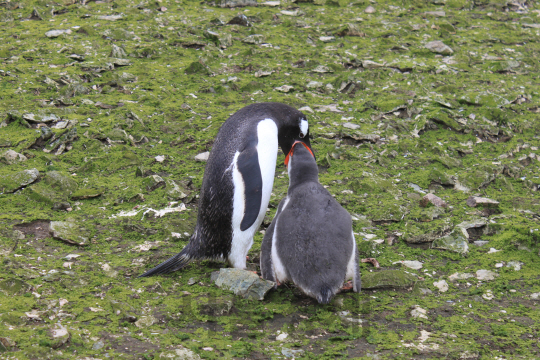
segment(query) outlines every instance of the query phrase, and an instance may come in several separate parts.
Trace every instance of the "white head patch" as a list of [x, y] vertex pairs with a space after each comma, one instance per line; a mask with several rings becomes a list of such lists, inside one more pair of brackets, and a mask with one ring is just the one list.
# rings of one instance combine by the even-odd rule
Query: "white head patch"
[[307, 135], [309, 127], [308, 122], [306, 119], [301, 119], [300, 125], [300, 129], [301, 133], [300, 135], [302, 138], [306, 135]]

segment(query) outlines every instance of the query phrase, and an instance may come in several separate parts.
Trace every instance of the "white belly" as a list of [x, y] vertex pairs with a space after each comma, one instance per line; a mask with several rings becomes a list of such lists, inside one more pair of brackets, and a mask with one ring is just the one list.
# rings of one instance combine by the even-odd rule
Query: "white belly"
[[258, 159], [262, 180], [261, 206], [256, 221], [249, 228], [243, 231], [240, 230], [240, 225], [244, 216], [245, 208], [245, 195], [243, 178], [237, 167], [237, 159], [240, 153], [236, 153], [231, 165], [233, 174], [234, 194], [232, 224], [233, 235], [230, 253], [228, 259], [231, 265], [236, 268], [240, 268], [244, 269], [246, 266], [246, 256], [253, 243], [253, 236], [262, 222], [264, 218], [270, 197], [273, 185], [277, 157], [278, 145], [278, 130], [274, 121], [270, 119], [266, 119], [259, 122], [257, 128], [258, 141], [257, 148]]

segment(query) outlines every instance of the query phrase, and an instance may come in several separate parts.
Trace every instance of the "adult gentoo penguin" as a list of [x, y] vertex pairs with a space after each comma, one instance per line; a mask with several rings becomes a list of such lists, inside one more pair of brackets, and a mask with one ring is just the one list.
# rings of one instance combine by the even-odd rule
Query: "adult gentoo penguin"
[[346, 279], [352, 278], [353, 290], [358, 293], [361, 287], [356, 244], [353, 233], [351, 216], [318, 181], [318, 168], [310, 149], [297, 142], [292, 147], [287, 157], [290, 183], [287, 195], [280, 203], [275, 217], [266, 232], [261, 247], [261, 270], [263, 278], [280, 283], [291, 281], [295, 284], [306, 294], [317, 299], [319, 303], [327, 304], [343, 285]]
[[270, 197], [274, 179], [278, 147], [287, 155], [294, 142], [300, 140], [310, 148], [308, 120], [303, 113], [290, 106], [279, 103], [260, 103], [247, 106], [236, 112], [223, 123], [214, 142], [205, 170], [199, 201], [197, 224], [188, 244], [179, 253], [152, 269], [144, 273], [139, 277], [168, 273], [181, 269], [193, 260], [207, 260], [227, 261], [235, 268], [246, 268], [246, 256], [253, 243], [253, 236], [263, 220]]

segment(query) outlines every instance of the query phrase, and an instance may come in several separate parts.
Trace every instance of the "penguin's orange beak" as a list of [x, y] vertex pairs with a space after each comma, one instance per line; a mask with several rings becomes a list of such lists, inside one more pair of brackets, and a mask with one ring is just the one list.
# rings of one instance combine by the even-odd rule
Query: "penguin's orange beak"
[[290, 158], [293, 154], [295, 145], [299, 143], [300, 143], [311, 153], [313, 157], [315, 157], [312, 151], [304, 142], [298, 140], [294, 142], [288, 154], [287, 154], [284, 162], [287, 167], [290, 160]]

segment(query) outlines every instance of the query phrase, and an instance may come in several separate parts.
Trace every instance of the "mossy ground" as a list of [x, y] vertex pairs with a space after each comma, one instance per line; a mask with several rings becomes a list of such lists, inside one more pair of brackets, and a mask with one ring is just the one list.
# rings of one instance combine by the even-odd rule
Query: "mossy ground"
[[[540, 316], [530, 294], [540, 292], [538, 251], [540, 124], [538, 3], [498, 1], [317, 1], [230, 9], [194, 1], [39, 1], [0, 3], [0, 110], [5, 126], [0, 127], [0, 147], [24, 154], [29, 160], [14, 165], [0, 164], [0, 177], [35, 167], [42, 177], [52, 171], [71, 177], [78, 187], [46, 202], [29, 187], [0, 195], [0, 335], [16, 343], [0, 356], [7, 359], [159, 358], [160, 353], [183, 346], [206, 358], [280, 358], [297, 349], [296, 358], [539, 358]], [[376, 257], [383, 270], [362, 263], [361, 273], [399, 268], [399, 260], [420, 260], [424, 268], [409, 271], [419, 279], [411, 288], [370, 290], [338, 295], [331, 305], [321, 306], [292, 287], [282, 287], [259, 302], [242, 300], [214, 286], [209, 277], [221, 264], [197, 263], [169, 276], [136, 279], [139, 274], [182, 249], [193, 228], [205, 163], [194, 161], [194, 155], [209, 150], [222, 121], [246, 104], [272, 100], [315, 110], [308, 115], [314, 149], [321, 168], [320, 181], [357, 220], [354, 230], [384, 239], [401, 233], [393, 244], [373, 245], [357, 235], [362, 257]], [[490, 243], [482, 248], [469, 243], [468, 256], [406, 243], [408, 237], [444, 230], [483, 216], [492, 230], [478, 235]], [[48, 222], [75, 220], [89, 240], [82, 248], [49, 237]], [[29, 112], [37, 118], [52, 114], [70, 122], [66, 129], [52, 128], [55, 141], [41, 140], [40, 124], [24, 119]], [[419, 194], [410, 184], [432, 191], [450, 206], [437, 214], [419, 206]], [[280, 154], [267, 225], [289, 183]], [[175, 180], [189, 197], [176, 200], [163, 186], [149, 188], [144, 174]], [[465, 204], [471, 194], [500, 201], [498, 213], [487, 215]], [[479, 269], [493, 270], [500, 276], [491, 281], [447, 279], [454, 272], [474, 274]], [[71, 339], [59, 347], [48, 333], [58, 322], [67, 327]], [[436, 55], [425, 48], [425, 43], [439, 39], [454, 50], [453, 56]], [[156, 217], [144, 210], [179, 206], [177, 200], [185, 201], [187, 210]], [[223, 25], [239, 13], [245, 14], [253, 26]], [[262, 235], [256, 234], [250, 266], [256, 268]], [[427, 320], [410, 317], [414, 304], [427, 310]], [[47, 39], [46, 31], [69, 29], [71, 33]], [[432, 283], [446, 279], [450, 289], [442, 294]], [[262, 45], [243, 42], [249, 35], [263, 35]], [[521, 270], [503, 266], [510, 261], [523, 262]], [[285, 94], [274, 89], [284, 84], [295, 88]], [[135, 326], [133, 319], [148, 319], [152, 325]], [[45, 182], [36, 184], [52, 192], [60, 190]], [[28, 20], [35, 8], [43, 20]], [[275, 340], [279, 332], [289, 334], [284, 341]], [[103, 15], [122, 15], [119, 20], [111, 21]], [[269, 76], [256, 77], [258, 70], [272, 72]], [[112, 54], [114, 44], [126, 52]], [[376, 9], [371, 15], [363, 11], [370, 5]], [[139, 209], [135, 216], [118, 216]], [[432, 333], [423, 341], [421, 330]]]

